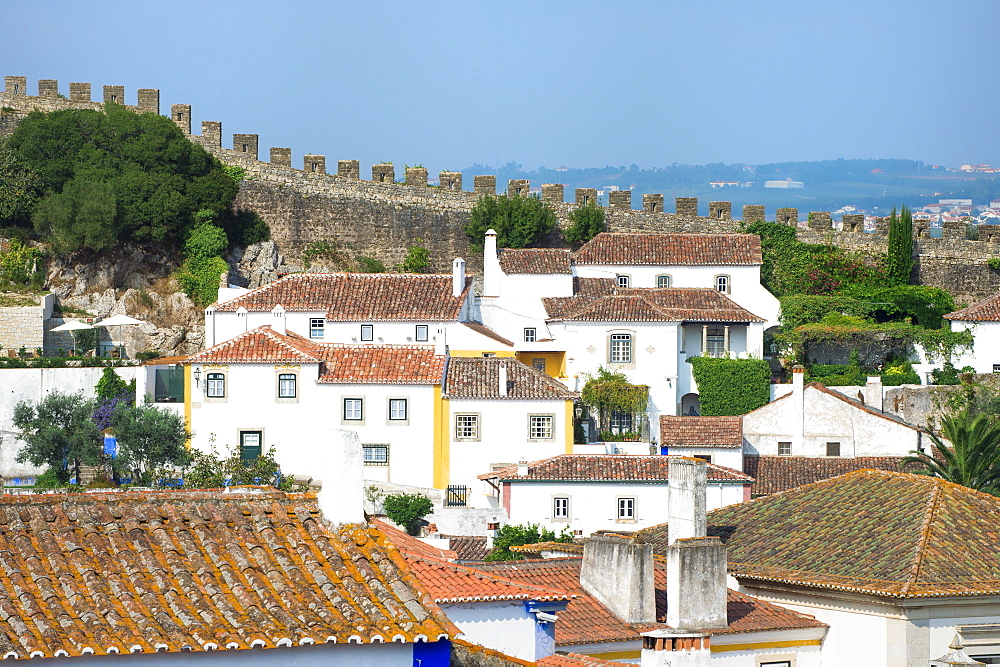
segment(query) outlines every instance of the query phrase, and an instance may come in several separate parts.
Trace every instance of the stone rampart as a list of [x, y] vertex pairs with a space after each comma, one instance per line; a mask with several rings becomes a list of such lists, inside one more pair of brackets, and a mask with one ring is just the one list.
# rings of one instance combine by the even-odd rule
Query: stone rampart
[[[201, 135], [192, 134], [192, 109], [188, 104], [171, 104], [170, 117], [187, 136], [227, 164], [240, 166], [248, 171], [235, 205], [254, 211], [267, 222], [283, 255], [298, 259], [309, 242], [324, 240], [348, 245], [351, 252], [376, 257], [391, 265], [404, 259], [406, 247], [421, 238], [429, 247], [434, 270], [449, 271], [452, 257], [465, 256], [471, 268], [480, 268], [481, 258], [471, 251], [462, 229], [475, 202], [483, 195], [497, 193], [496, 176], [476, 175], [470, 191], [463, 190], [463, 180], [459, 172], [440, 172], [440, 186], [428, 186], [428, 175], [423, 168], [396, 169], [390, 162], [372, 165], [372, 180], [361, 180], [359, 160], [336, 159], [337, 174], [327, 173], [328, 156], [305, 153], [298, 160], [289, 148], [270, 148], [262, 152], [272, 161], [261, 161], [258, 134], [239, 133], [225, 141], [221, 121], [201, 121]], [[973, 300], [996, 292], [1000, 284], [997, 272], [990, 270], [985, 261], [1000, 251], [994, 235], [987, 233], [983, 241], [964, 241], [964, 228], [951, 226], [940, 240], [927, 238], [927, 230], [915, 227], [916, 277], [921, 283], [949, 289], [960, 300]], [[605, 213], [611, 231], [699, 233], [732, 233], [740, 230], [741, 221], [733, 219], [731, 202], [709, 202], [710, 217], [698, 216], [698, 198], [684, 197], [665, 203], [661, 194], [643, 194], [640, 211], [633, 208], [631, 191], [614, 192]], [[93, 102], [90, 83], [70, 83], [70, 98], [59, 97], [58, 81], [40, 80], [37, 95], [29, 95], [26, 77], [7, 76], [0, 98], [0, 133], [10, 133], [22, 117], [33, 110], [50, 111], [72, 108], [102, 108], [103, 102]], [[801, 215], [797, 208], [778, 208], [774, 213], [776, 222], [797, 227], [800, 240], [873, 253], [885, 253], [887, 221], [879, 220], [873, 233], [865, 233], [857, 216], [846, 216], [842, 232], [826, 212]], [[544, 199], [554, 208], [560, 227], [568, 224], [568, 215], [580, 205], [597, 203], [597, 190], [582, 188], [570, 193], [573, 203], [566, 203], [562, 184], [542, 184]], [[159, 90], [141, 88], [130, 110], [159, 113]], [[122, 86], [103, 86], [103, 100], [124, 103], [131, 100]], [[761, 205], [743, 206], [743, 218], [761, 221], [766, 213]], [[525, 195], [531, 186], [525, 179], [508, 182], [511, 193]], [[559, 235], [553, 232], [541, 245], [560, 245]]]

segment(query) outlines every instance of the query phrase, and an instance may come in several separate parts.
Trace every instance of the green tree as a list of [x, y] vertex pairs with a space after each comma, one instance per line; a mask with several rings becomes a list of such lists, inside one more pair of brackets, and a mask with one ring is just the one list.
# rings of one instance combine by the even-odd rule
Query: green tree
[[898, 216], [894, 207], [890, 217], [886, 272], [889, 285], [909, 285], [913, 264], [913, 255], [912, 216], [908, 206], [903, 206]]
[[522, 560], [526, 558], [522, 553], [511, 551], [509, 547], [546, 542], [570, 543], [574, 540], [567, 528], [558, 536], [552, 531], [542, 528], [537, 524], [518, 525], [508, 524], [501, 527], [494, 539], [492, 551], [485, 557], [486, 561]]
[[37, 466], [47, 465], [55, 474], [60, 483], [67, 484], [73, 471], [78, 481], [80, 464], [97, 464], [103, 457], [103, 439], [92, 417], [95, 406], [94, 401], [86, 398], [82, 393], [68, 394], [54, 392], [47, 395], [36, 404], [25, 401], [16, 404], [13, 413], [13, 424], [19, 431], [24, 445], [15, 459], [20, 462], [29, 462]]
[[191, 459], [184, 445], [190, 436], [181, 415], [150, 405], [141, 404], [117, 409], [112, 419], [112, 425], [117, 442], [116, 466], [131, 472], [134, 481], [150, 482], [150, 472], [158, 467], [168, 465], [186, 466]]
[[4, 144], [0, 144], [0, 225], [12, 225], [25, 226], [30, 220], [31, 211], [38, 197], [41, 180], [39, 175], [23, 164], [15, 153]]
[[605, 230], [605, 218], [603, 208], [592, 204], [588, 204], [580, 207], [569, 214], [570, 224], [565, 230], [563, 236], [567, 243], [574, 244], [583, 244]]
[[[190, 461], [182, 473], [182, 487], [187, 488], [221, 488], [231, 485], [269, 485], [284, 491], [296, 491], [305, 489], [282, 474], [276, 458], [276, 451], [273, 446], [252, 461], [245, 461], [238, 447], [232, 447], [224, 457], [215, 452], [192, 451]], [[169, 482], [176, 471], [158, 470], [150, 475], [153, 481], [162, 480], [165, 485], [177, 486]]]
[[648, 404], [649, 387], [645, 385], [635, 385], [630, 383], [622, 372], [613, 372], [599, 366], [596, 375], [588, 375], [587, 380], [581, 392], [581, 400], [595, 411], [602, 431], [601, 438], [607, 440], [615, 439], [616, 434], [611, 433], [608, 426], [611, 422], [612, 413], [618, 412], [634, 417], [645, 412]]
[[555, 225], [555, 213], [546, 203], [535, 197], [483, 195], [476, 203], [471, 210], [469, 222], [464, 225], [464, 231], [469, 238], [471, 247], [480, 251], [483, 247], [484, 235], [490, 228], [497, 232], [498, 247], [521, 248], [533, 244], [550, 232]]
[[940, 434], [932, 433], [931, 440], [937, 455], [917, 451], [913, 451], [901, 461], [902, 466], [912, 463], [924, 466], [918, 473], [938, 477], [957, 484], [995, 495], [1000, 495], [1000, 424], [986, 414], [973, 414], [968, 409], [958, 413], [942, 417]]
[[383, 499], [382, 505], [387, 517], [399, 525], [404, 526], [410, 535], [419, 535], [420, 521], [433, 510], [433, 505], [428, 497], [418, 494], [407, 494], [390, 494]]
[[95, 391], [98, 398], [105, 399], [112, 399], [131, 390], [134, 393], [135, 388], [134, 381], [131, 385], [123, 380], [112, 367], [105, 367], [101, 377], [95, 386]]
[[420, 238], [414, 238], [414, 244], [408, 247], [407, 251], [407, 255], [403, 262], [397, 266], [397, 271], [401, 273], [422, 273], [426, 272], [430, 265], [429, 254], [427, 249], [424, 245], [425, 241]]

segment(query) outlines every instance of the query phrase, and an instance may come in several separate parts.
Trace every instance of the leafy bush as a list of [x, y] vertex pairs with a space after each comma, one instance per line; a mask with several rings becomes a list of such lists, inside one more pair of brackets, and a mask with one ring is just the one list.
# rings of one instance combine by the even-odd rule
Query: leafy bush
[[920, 376], [913, 370], [910, 361], [905, 361], [894, 365], [887, 367], [881, 375], [882, 385], [891, 386], [899, 386], [905, 384], [920, 384]]
[[428, 497], [418, 494], [407, 494], [390, 494], [383, 499], [382, 504], [386, 516], [399, 525], [403, 526], [410, 535], [419, 535], [420, 521], [433, 510], [433, 505]]
[[210, 452], [192, 451], [190, 463], [183, 469], [181, 479], [177, 480], [177, 471], [169, 469], [156, 469], [151, 475], [154, 485], [172, 487], [179, 486], [178, 481], [185, 488], [221, 488], [231, 485], [269, 485], [283, 491], [295, 491], [302, 490], [301, 485], [296, 485], [293, 481], [282, 474], [275, 457], [275, 447], [270, 448], [252, 461], [244, 461], [238, 447], [232, 447], [225, 456], [221, 456], [214, 450]]
[[646, 412], [649, 398], [649, 387], [645, 385], [636, 385], [629, 383], [623, 373], [610, 371], [600, 366], [596, 375], [588, 375], [587, 380], [581, 392], [581, 400], [596, 411], [600, 425], [609, 424], [612, 411], [634, 415]]
[[190, 259], [208, 259], [222, 255], [228, 246], [228, 240], [224, 231], [220, 228], [207, 222], [205, 222], [196, 226], [189, 235], [184, 247], [185, 256]]
[[946, 361], [940, 369], [935, 369], [931, 371], [933, 384], [938, 385], [961, 385], [961, 379], [960, 374], [965, 373], [974, 373], [975, 369], [970, 366], [966, 366], [961, 369], [956, 369], [951, 361]]
[[551, 542], [570, 543], [574, 541], [567, 527], [558, 537], [553, 531], [541, 528], [538, 524], [530, 524], [518, 525], [508, 524], [501, 527], [494, 539], [492, 551], [485, 557], [486, 561], [522, 560], [526, 557], [520, 553], [511, 551], [509, 547], [542, 542]]
[[497, 233], [498, 247], [519, 248], [529, 246], [551, 232], [555, 224], [555, 213], [546, 203], [535, 197], [483, 195], [476, 203], [471, 210], [469, 222], [464, 225], [464, 231], [470, 240], [470, 245], [473, 249], [482, 250], [486, 231], [493, 228]]
[[185, 292], [198, 307], [205, 307], [215, 302], [218, 298], [218, 291], [221, 277], [229, 268], [227, 262], [219, 256], [206, 259], [189, 259], [185, 261], [177, 272], [176, 277]]
[[407, 251], [407, 255], [403, 262], [396, 267], [397, 271], [401, 273], [422, 273], [426, 272], [430, 265], [429, 254], [427, 249], [424, 245], [424, 240], [420, 238], [414, 238], [414, 244], [408, 247]]
[[991, 257], [987, 259], [987, 263], [988, 267], [992, 270], [1000, 271], [1000, 257]]
[[573, 244], [584, 243], [605, 230], [605, 223], [604, 210], [598, 206], [590, 204], [580, 207], [569, 214], [570, 224], [565, 230], [563, 236], [567, 243]]
[[17, 287], [41, 284], [43, 277], [38, 269], [38, 265], [42, 257], [41, 250], [26, 245], [17, 240], [11, 240], [6, 251], [0, 253], [0, 289], [11, 287]]
[[687, 361], [692, 364], [694, 378], [698, 387], [702, 416], [730, 416], [743, 415], [769, 402], [770, 394], [770, 367], [766, 361], [758, 359], [740, 359], [701, 357], [690, 357]]
[[383, 262], [375, 258], [364, 256], [357, 256], [356, 259], [360, 272], [367, 273], [386, 273], [386, 267]]

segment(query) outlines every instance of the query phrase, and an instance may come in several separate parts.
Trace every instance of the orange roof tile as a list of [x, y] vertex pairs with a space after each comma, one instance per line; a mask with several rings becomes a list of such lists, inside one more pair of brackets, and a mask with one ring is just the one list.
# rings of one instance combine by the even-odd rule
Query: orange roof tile
[[0, 497], [0, 606], [4, 619], [0, 632], [0, 653], [17, 657], [52, 657], [63, 651], [69, 655], [250, 648], [313, 643], [435, 640], [456, 635], [457, 629], [432, 602], [401, 556], [376, 529], [362, 525], [331, 527], [324, 523], [314, 494], [293, 494], [257, 488], [241, 493], [223, 493], [218, 490], [129, 493], [97, 493]]
[[[482, 398], [511, 400], [516, 399], [561, 399], [565, 400], [575, 398], [578, 394], [569, 390], [563, 384], [544, 373], [511, 358], [451, 357], [448, 361], [445, 386], [443, 392], [446, 398]], [[508, 391], [506, 396], [501, 396], [499, 388], [500, 366], [506, 367]]]
[[318, 346], [318, 352], [324, 361], [318, 381], [323, 384], [377, 383], [382, 384], [439, 384], [442, 380], [445, 358], [435, 354], [433, 346], [396, 346], [384, 345], [374, 346], [325, 344]]
[[406, 559], [415, 575], [429, 592], [436, 603], [484, 602], [502, 600], [568, 601], [576, 596], [561, 590], [537, 586], [504, 578], [491, 573], [429, 557], [420, 557], [408, 554]]
[[784, 456], [764, 456], [744, 455], [744, 472], [754, 477], [753, 495], [766, 495], [791, 489], [858, 470], [871, 469], [912, 472], [921, 466], [915, 464], [905, 467], [901, 467], [902, 457], [867, 457], [839, 458]]
[[424, 556], [445, 560], [456, 560], [456, 552], [450, 549], [441, 549], [433, 546], [402, 531], [378, 517], [370, 521], [382, 533], [389, 539], [397, 549], [405, 555]]
[[558, 653], [547, 656], [537, 661], [537, 664], [546, 667], [578, 667], [590, 665], [596, 666], [605, 665], [613, 665], [634, 664], [601, 659], [581, 654], [570, 652]]
[[660, 265], [664, 266], [685, 265], [760, 265], [762, 261], [760, 237], [753, 234], [664, 234], [618, 233], [602, 232], [581, 247], [573, 256], [574, 263], [581, 265], [603, 264], [608, 265]]
[[514, 343], [486, 326], [482, 324], [473, 322], [461, 322], [464, 326], [478, 333], [494, 340], [502, 344], [507, 347], [513, 347]]
[[[528, 464], [527, 476], [518, 475], [518, 465], [509, 466], [493, 472], [479, 475], [479, 479], [498, 479], [504, 481], [553, 481], [574, 480], [621, 482], [636, 481], [668, 481], [669, 456], [568, 454], [560, 455]], [[726, 482], [751, 483], [753, 478], [740, 471], [708, 462], [708, 481], [713, 482]]]
[[383, 321], [456, 321], [473, 282], [467, 276], [465, 290], [459, 298], [452, 295], [452, 275], [426, 274], [352, 274], [292, 274], [216, 306], [219, 312], [235, 311], [241, 307], [252, 312], [269, 312], [279, 303], [286, 311], [326, 313], [327, 320], [372, 322]]
[[573, 277], [573, 294], [579, 296], [589, 296], [594, 297], [607, 296], [615, 293], [617, 286], [614, 278], [603, 278]]
[[281, 334], [275, 331], [268, 324], [241, 334], [201, 352], [191, 355], [185, 361], [189, 363], [320, 363], [319, 345], [292, 332]]
[[696, 417], [660, 416], [660, 444], [664, 446], [742, 448], [742, 416]]
[[500, 266], [504, 273], [509, 274], [570, 274], [572, 270], [570, 262], [571, 255], [570, 251], [562, 249], [539, 249], [535, 248], [509, 249], [500, 249], [499, 256]]
[[613, 294], [604, 296], [543, 297], [542, 301], [550, 320], [613, 322], [763, 322], [764, 320], [738, 305], [726, 296], [711, 288], [633, 288], [629, 289], [616, 289]]
[[944, 319], [963, 321], [1000, 321], [1000, 293], [981, 300], [965, 308], [944, 315]]

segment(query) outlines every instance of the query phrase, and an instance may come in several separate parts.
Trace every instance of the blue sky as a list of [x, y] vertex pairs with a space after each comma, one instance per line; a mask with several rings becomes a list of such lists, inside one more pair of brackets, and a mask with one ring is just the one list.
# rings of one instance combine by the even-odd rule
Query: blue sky
[[305, 153], [325, 154], [332, 165], [338, 159], [361, 159], [363, 175], [370, 163], [422, 164], [432, 171], [515, 161], [530, 169], [540, 166], [662, 165], [883, 157], [920, 159], [932, 164], [1000, 163], [1000, 132], [995, 131], [1000, 104], [1000, 3], [995, 0], [824, 2], [783, 1], [536, 2], [257, 2], [135, 2], [4, 0], [3, 74], [28, 76], [31, 93], [38, 78], [58, 78], [63, 95], [71, 81], [91, 81], [96, 100], [103, 84], [125, 85], [129, 104], [140, 86], [161, 89], [161, 113], [172, 103], [191, 103], [196, 129], [202, 120], [222, 120], [225, 146], [231, 133], [258, 133], [264, 159], [270, 146], [291, 146], [295, 166]]

